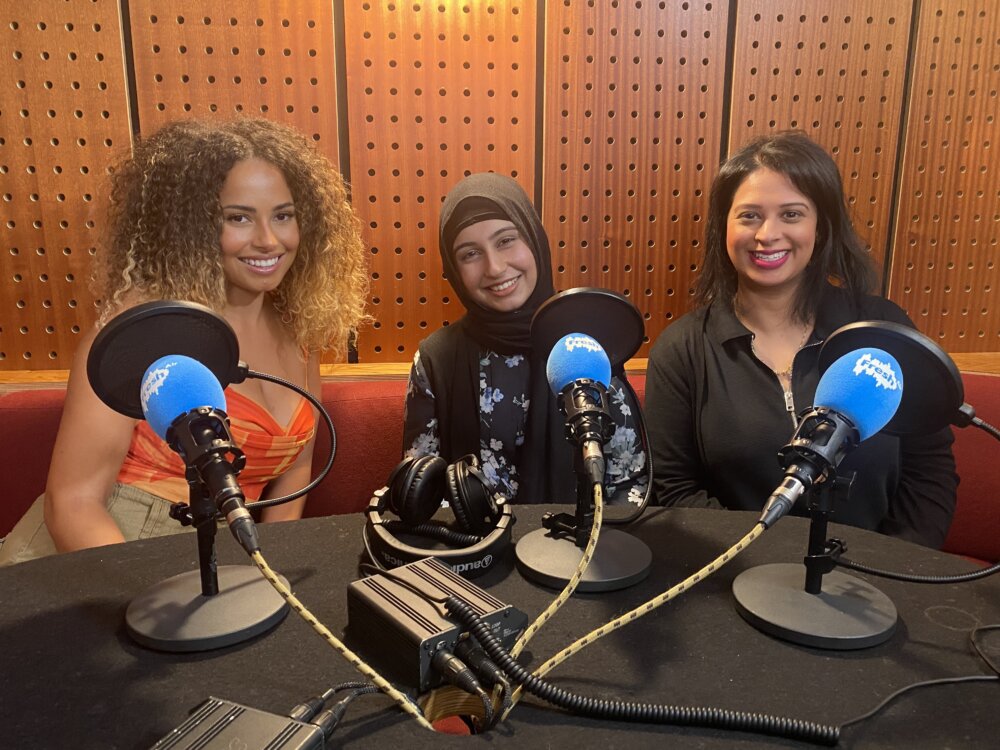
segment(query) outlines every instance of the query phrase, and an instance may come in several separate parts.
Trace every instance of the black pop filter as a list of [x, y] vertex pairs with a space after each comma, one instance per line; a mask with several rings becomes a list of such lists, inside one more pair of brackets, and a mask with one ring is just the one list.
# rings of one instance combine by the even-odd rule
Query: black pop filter
[[117, 412], [136, 419], [144, 419], [140, 399], [140, 385], [148, 366], [161, 357], [169, 355], [185, 355], [203, 364], [218, 378], [224, 388], [233, 382], [239, 382], [239, 345], [235, 332], [226, 320], [209, 308], [192, 302], [169, 300], [149, 302], [129, 309], [114, 317], [96, 336], [87, 360], [87, 374], [92, 388], [103, 402]]
[[641, 314], [624, 296], [605, 289], [583, 287], [569, 289], [554, 295], [544, 302], [534, 314], [531, 324], [531, 337], [533, 348], [548, 353], [562, 337], [571, 333], [582, 333], [590, 336], [599, 342], [607, 354], [614, 372], [620, 371], [626, 361], [636, 353], [643, 342], [644, 326]]
[[899, 363], [903, 377], [903, 391], [901, 403], [895, 415], [883, 430], [887, 433], [897, 435], [930, 433], [953, 423], [961, 414], [959, 410], [964, 400], [964, 390], [960, 374], [953, 360], [929, 338], [908, 326], [886, 321], [861, 321], [841, 327], [828, 337], [819, 353], [819, 366], [821, 374], [841, 356], [859, 348], [874, 347], [889, 352]]

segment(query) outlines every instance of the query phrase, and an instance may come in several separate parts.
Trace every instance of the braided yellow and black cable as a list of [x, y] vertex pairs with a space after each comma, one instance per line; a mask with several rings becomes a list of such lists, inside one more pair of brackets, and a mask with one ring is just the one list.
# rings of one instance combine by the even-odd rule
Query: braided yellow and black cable
[[[679, 595], [715, 572], [741, 552], [761, 535], [766, 529], [762, 524], [756, 524], [753, 529], [738, 542], [714, 560], [686, 579], [654, 598], [583, 636], [550, 658], [531, 674], [536, 677], [542, 677], [571, 656], [602, 637], [650, 612]], [[512, 705], [504, 713], [500, 720], [505, 719], [520, 697], [522, 690], [519, 686], [512, 698]]]
[[411, 715], [423, 728], [434, 731], [432, 726], [423, 715], [418, 707], [404, 694], [397, 689], [337, 638], [321, 623], [308, 610], [281, 581], [276, 574], [268, 565], [260, 552], [256, 551], [251, 556], [253, 561], [265, 578], [296, 613], [300, 616], [330, 645], [337, 651], [360, 673], [373, 683], [405, 712]]
[[524, 632], [511, 649], [511, 655], [517, 657], [528, 644], [531, 639], [551, 617], [555, 615], [575, 591], [593, 557], [597, 544], [603, 519], [603, 491], [601, 485], [594, 485], [594, 514], [593, 523], [588, 542], [584, 549], [581, 560], [573, 574], [561, 592]]

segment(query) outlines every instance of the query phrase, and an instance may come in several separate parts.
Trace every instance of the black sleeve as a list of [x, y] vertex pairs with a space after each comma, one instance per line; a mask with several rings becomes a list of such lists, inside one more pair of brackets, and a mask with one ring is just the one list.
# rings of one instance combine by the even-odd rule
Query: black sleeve
[[958, 478], [951, 448], [954, 439], [950, 428], [946, 428], [927, 436], [911, 436], [901, 439], [900, 481], [894, 496], [890, 500], [888, 512], [878, 528], [880, 532], [939, 549], [945, 540], [955, 509]]
[[694, 381], [696, 374], [692, 357], [682, 335], [668, 335], [669, 328], [652, 347], [647, 367], [645, 401], [645, 415], [654, 475], [653, 484], [654, 500], [658, 505], [713, 508], [722, 509], [722, 504], [715, 498], [708, 495], [702, 480], [704, 470], [700, 460], [697, 439], [698, 428]]
[[[954, 437], [949, 426], [929, 435], [907, 436], [900, 439], [900, 480], [894, 496], [890, 498], [889, 509], [878, 530], [888, 535], [902, 538], [933, 548], [940, 548], [945, 540], [955, 510], [958, 479], [952, 448]], [[880, 300], [878, 318], [916, 328], [903, 310], [889, 300]]]

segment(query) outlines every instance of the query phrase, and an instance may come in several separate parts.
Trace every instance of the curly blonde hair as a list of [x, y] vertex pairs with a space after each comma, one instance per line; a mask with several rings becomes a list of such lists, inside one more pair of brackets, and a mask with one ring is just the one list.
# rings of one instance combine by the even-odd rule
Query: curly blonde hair
[[128, 303], [159, 299], [193, 300], [221, 312], [226, 303], [226, 285], [219, 242], [223, 220], [219, 194], [229, 172], [237, 162], [257, 157], [282, 171], [293, 198], [300, 234], [297, 257], [277, 289], [270, 293], [273, 304], [300, 347], [308, 351], [335, 350], [342, 354], [354, 329], [365, 319], [364, 306], [369, 285], [359, 221], [349, 201], [343, 180], [327, 159], [294, 129], [277, 123], [247, 118], [228, 122], [178, 121], [137, 142], [131, 156], [112, 172], [107, 239], [95, 270], [95, 290], [102, 301], [101, 323]]

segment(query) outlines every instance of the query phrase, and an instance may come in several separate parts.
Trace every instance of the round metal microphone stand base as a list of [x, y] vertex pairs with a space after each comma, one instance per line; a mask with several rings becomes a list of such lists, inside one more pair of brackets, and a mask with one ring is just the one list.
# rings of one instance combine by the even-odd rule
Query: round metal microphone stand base
[[[220, 648], [242, 642], [272, 629], [282, 621], [288, 612], [288, 605], [254, 566], [227, 565], [217, 568], [218, 593], [210, 596], [203, 595], [201, 571], [195, 570], [172, 577], [152, 586], [131, 601], [126, 612], [126, 624], [129, 635], [142, 646], [168, 652], [197, 652]], [[287, 587], [288, 581], [279, 576]]]
[[[593, 558], [577, 588], [579, 592], [597, 592], [624, 589], [646, 578], [650, 569], [652, 555], [647, 545], [631, 535], [616, 529], [603, 529], [599, 538]], [[518, 568], [527, 579], [552, 588], [563, 588], [578, 567], [584, 552], [569, 537], [553, 535], [549, 530], [542, 528], [529, 533], [518, 541], [515, 550]]]
[[738, 611], [750, 624], [765, 633], [800, 645], [835, 650], [850, 650], [872, 647], [889, 639], [895, 630], [898, 618], [895, 606], [885, 594], [864, 580], [834, 571], [823, 576], [821, 593], [811, 594], [804, 589], [806, 571], [802, 564], [765, 564], [746, 570], [734, 579], [732, 588]]

